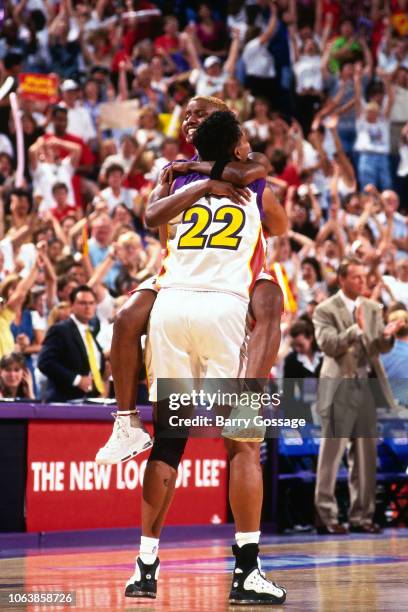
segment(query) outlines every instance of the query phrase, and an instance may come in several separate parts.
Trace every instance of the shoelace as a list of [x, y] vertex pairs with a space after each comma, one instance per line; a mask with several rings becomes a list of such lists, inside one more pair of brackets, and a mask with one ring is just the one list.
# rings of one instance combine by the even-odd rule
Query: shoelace
[[125, 437], [129, 437], [129, 434], [126, 428], [125, 424], [120, 417], [118, 417], [115, 413], [111, 413], [115, 420], [114, 428], [112, 433], [107, 443], [107, 446], [111, 446], [118, 442], [118, 438], [122, 439]]

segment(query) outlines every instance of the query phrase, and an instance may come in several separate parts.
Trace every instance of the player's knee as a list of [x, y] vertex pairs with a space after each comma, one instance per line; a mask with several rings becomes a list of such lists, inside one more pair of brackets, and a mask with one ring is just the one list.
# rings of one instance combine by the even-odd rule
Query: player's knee
[[152, 449], [148, 461], [160, 461], [168, 465], [177, 471], [179, 465], [183, 456], [185, 448], [187, 442], [187, 438], [166, 438], [156, 437], [154, 441]]
[[259, 442], [252, 442], [233, 440], [225, 439], [225, 445], [229, 461], [239, 457], [244, 461], [248, 463], [256, 464], [260, 464], [260, 446]]
[[[114, 332], [116, 335], [121, 334], [126, 334], [127, 337], [130, 334], [140, 334], [144, 333], [147, 327], [148, 320], [155, 296], [152, 292], [143, 292], [153, 294], [147, 306], [140, 304], [140, 297], [136, 294], [130, 298], [116, 314], [114, 320]], [[150, 298], [149, 294], [146, 298]], [[146, 300], [145, 296], [142, 297]]]
[[252, 310], [255, 318], [258, 323], [265, 322], [272, 322], [276, 320], [280, 320], [284, 304], [282, 291], [278, 285], [270, 281], [260, 281], [255, 286], [251, 302]]

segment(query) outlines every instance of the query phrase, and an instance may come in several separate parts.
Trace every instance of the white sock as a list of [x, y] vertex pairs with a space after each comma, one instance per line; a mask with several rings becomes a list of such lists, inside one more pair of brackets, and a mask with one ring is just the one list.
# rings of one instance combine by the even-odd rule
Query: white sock
[[259, 543], [260, 535], [261, 531], [258, 531], [254, 532], [237, 532], [235, 535], [236, 542], [239, 548], [247, 544], [257, 544]]
[[141, 536], [141, 540], [139, 552], [139, 556], [143, 563], [150, 565], [154, 563], [157, 557], [158, 550], [159, 546], [159, 539], [153, 538], [151, 537]]
[[133, 414], [136, 414], [136, 410], [129, 410], [125, 411], [117, 410], [116, 413], [119, 416], [129, 416]]

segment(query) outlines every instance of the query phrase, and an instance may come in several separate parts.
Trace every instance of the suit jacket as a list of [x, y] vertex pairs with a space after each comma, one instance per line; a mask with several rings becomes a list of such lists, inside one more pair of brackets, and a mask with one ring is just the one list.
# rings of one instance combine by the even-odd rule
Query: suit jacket
[[[47, 377], [46, 398], [47, 402], [65, 402], [70, 400], [84, 398], [88, 396], [79, 387], [73, 386], [73, 381], [77, 375], [85, 376], [90, 374], [90, 367], [86, 348], [77, 326], [71, 318], [50, 327], [47, 333], [41, 350], [39, 354], [38, 365], [41, 372]], [[101, 355], [101, 374], [104, 370], [104, 360], [102, 350], [96, 341], [97, 348]], [[100, 393], [94, 387], [89, 395], [94, 397]]]
[[325, 300], [316, 308], [313, 318], [317, 343], [324, 354], [320, 377], [324, 382], [319, 384], [317, 403], [318, 412], [323, 416], [327, 414], [341, 379], [355, 378], [357, 373], [368, 366], [373, 370], [377, 378], [384, 396], [390, 408], [398, 410], [383, 367], [379, 358], [380, 353], [391, 351], [394, 342], [393, 338], [386, 339], [383, 335], [384, 328], [381, 307], [377, 302], [363, 298], [362, 305], [365, 327], [363, 335], [359, 333], [359, 326], [354, 321], [339, 292]]

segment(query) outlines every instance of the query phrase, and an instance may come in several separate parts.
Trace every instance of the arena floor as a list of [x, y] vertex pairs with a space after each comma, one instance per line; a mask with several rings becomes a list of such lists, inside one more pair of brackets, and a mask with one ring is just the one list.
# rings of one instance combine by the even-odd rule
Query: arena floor
[[[123, 594], [125, 582], [132, 573], [135, 550], [128, 546], [47, 548], [39, 550], [0, 550], [0, 610], [21, 610], [22, 606], [9, 605], [7, 595], [24, 591], [76, 591], [76, 610], [128, 609], [143, 612], [164, 610], [177, 612], [186, 611], [215, 612], [219, 610], [236, 609], [226, 603], [233, 564], [228, 538], [213, 539], [181, 539], [180, 543], [164, 543], [160, 548], [161, 571], [157, 601], [126, 599]], [[264, 537], [262, 550], [263, 568], [275, 580], [288, 588], [287, 602], [282, 606], [274, 606], [273, 610], [308, 611], [361, 611], [374, 612], [408, 610], [408, 529], [390, 530], [379, 536], [324, 537], [309, 535]], [[33, 605], [22, 608], [38, 612], [67, 609], [53, 606]], [[249, 610], [262, 610], [260, 606]]]

